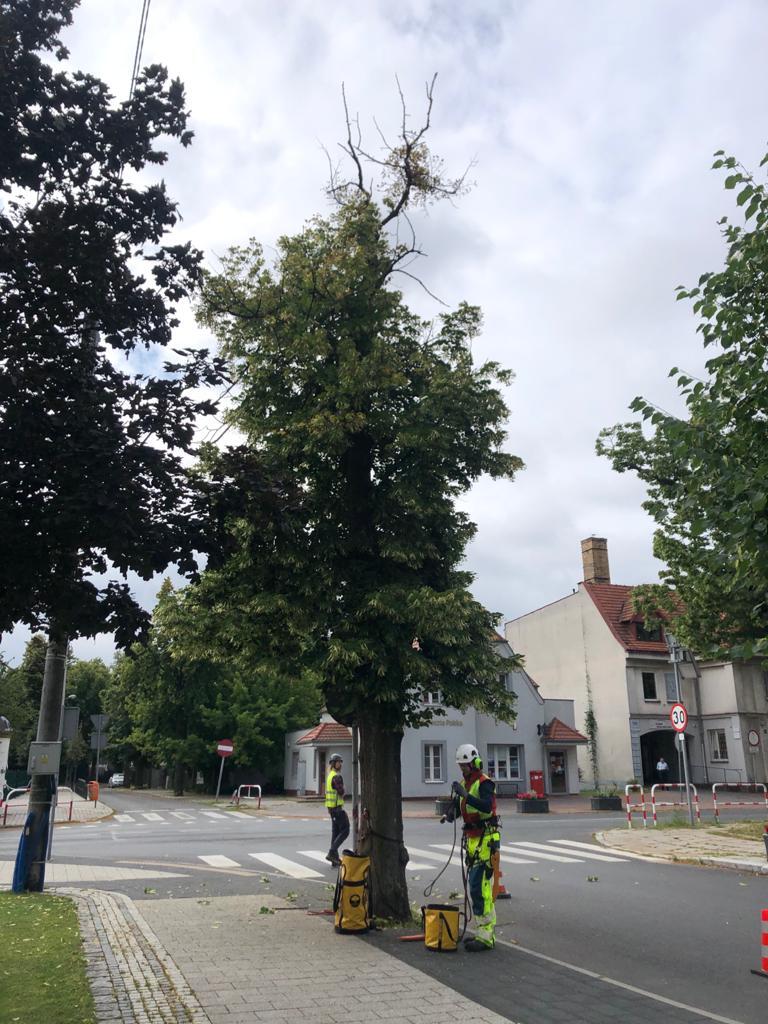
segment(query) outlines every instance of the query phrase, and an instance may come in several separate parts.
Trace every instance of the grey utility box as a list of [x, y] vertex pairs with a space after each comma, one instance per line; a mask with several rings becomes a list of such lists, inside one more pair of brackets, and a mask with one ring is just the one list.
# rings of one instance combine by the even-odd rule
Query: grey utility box
[[30, 744], [27, 770], [30, 775], [57, 774], [59, 770], [62, 744], [58, 742], [41, 742], [35, 741]]

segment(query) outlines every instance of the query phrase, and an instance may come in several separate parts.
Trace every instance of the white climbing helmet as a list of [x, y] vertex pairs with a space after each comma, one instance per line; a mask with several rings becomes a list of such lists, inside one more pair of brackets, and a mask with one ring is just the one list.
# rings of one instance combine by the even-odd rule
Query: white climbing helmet
[[331, 764], [338, 761], [343, 763], [343, 757], [338, 753], [331, 753], [328, 760], [328, 763]]
[[472, 764], [475, 759], [479, 759], [479, 755], [478, 751], [474, 745], [467, 743], [458, 746], [456, 753], [456, 760], [457, 764]]

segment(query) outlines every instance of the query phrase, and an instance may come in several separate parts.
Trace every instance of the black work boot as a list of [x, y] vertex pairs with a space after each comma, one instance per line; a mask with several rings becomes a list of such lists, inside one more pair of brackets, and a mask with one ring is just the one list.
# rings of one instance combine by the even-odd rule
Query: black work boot
[[336, 851], [331, 849], [325, 858], [334, 867], [338, 867], [341, 865], [341, 861]]
[[468, 941], [465, 941], [464, 947], [466, 952], [474, 952], [489, 951], [493, 949], [493, 945], [488, 945], [487, 943], [483, 942], [476, 938], [473, 938]]

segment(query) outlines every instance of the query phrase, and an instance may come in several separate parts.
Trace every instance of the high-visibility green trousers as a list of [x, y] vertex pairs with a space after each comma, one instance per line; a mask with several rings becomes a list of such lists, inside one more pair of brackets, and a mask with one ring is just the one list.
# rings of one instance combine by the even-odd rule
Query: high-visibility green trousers
[[496, 915], [493, 894], [493, 867], [491, 862], [493, 849], [498, 849], [500, 838], [499, 831], [485, 833], [482, 837], [467, 837], [466, 846], [466, 860], [468, 871], [469, 894], [475, 919], [475, 938], [491, 947], [495, 946], [495, 933]]

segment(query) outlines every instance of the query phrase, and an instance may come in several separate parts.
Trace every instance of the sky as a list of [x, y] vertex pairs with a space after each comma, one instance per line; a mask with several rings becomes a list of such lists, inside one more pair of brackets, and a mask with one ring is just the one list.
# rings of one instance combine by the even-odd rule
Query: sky
[[[467, 553], [467, 567], [477, 575], [472, 592], [489, 608], [508, 620], [569, 593], [583, 577], [579, 541], [592, 534], [608, 538], [612, 581], [629, 584], [656, 581], [659, 566], [652, 554], [653, 524], [641, 507], [645, 491], [635, 478], [617, 474], [593, 450], [600, 429], [631, 418], [627, 406], [638, 393], [670, 412], [682, 408], [667, 371], [675, 365], [701, 377], [705, 357], [689, 305], [675, 300], [675, 288], [722, 264], [724, 249], [717, 220], [735, 209], [735, 193], [723, 191], [721, 173], [710, 170], [714, 150], [724, 149], [755, 170], [766, 148], [768, 6], [761, 0], [645, 0], [641, 3], [576, 0], [374, 0], [321, 4], [295, 0], [151, 0], [143, 63], [162, 63], [185, 82], [195, 139], [191, 149], [174, 148], [163, 174], [184, 218], [178, 232], [203, 250], [212, 269], [227, 248], [256, 237], [269, 252], [278, 236], [298, 232], [307, 218], [326, 211], [327, 157], [344, 135], [341, 84], [372, 148], [378, 145], [372, 118], [389, 131], [399, 124], [398, 78], [415, 122], [423, 110], [425, 82], [438, 73], [430, 146], [458, 174], [472, 161], [470, 194], [415, 218], [420, 246], [429, 254], [416, 269], [429, 290], [453, 307], [463, 299], [484, 309], [484, 332], [472, 349], [478, 359], [494, 358], [517, 374], [509, 390], [508, 448], [527, 464], [514, 482], [480, 480], [462, 502], [479, 529]], [[129, 85], [142, 0], [83, 0], [66, 38], [72, 64], [104, 78], [121, 100]], [[443, 308], [414, 284], [402, 288], [415, 309], [431, 318]], [[77, 656], [112, 658], [111, 637], [76, 642]], [[16, 661], [29, 634], [18, 628], [0, 647], [5, 658]], [[184, 344], [211, 343], [186, 315], [177, 339]], [[160, 583], [132, 580], [139, 599], [150, 608]]]

